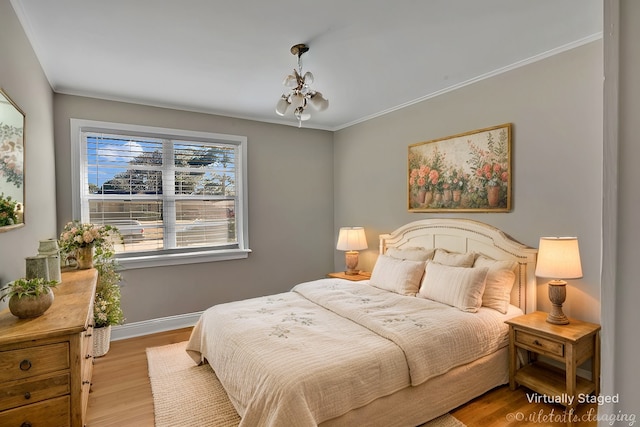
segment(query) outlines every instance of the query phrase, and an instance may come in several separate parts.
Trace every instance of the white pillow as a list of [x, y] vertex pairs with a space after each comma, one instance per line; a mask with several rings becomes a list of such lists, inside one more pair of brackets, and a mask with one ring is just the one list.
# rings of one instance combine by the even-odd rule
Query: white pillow
[[482, 303], [482, 297], [488, 272], [488, 268], [484, 267], [475, 268], [455, 267], [431, 262], [427, 264], [423, 280], [417, 296], [446, 304], [457, 308], [466, 312], [477, 312]]
[[421, 261], [399, 260], [386, 255], [379, 255], [371, 275], [369, 284], [378, 288], [394, 292], [402, 295], [415, 296], [419, 289], [420, 285], [420, 280], [424, 272], [425, 262]]
[[432, 259], [435, 253], [435, 249], [428, 249], [421, 247], [408, 247], [404, 248], [388, 248], [386, 254], [387, 255], [397, 259], [415, 261], [427, 261]]
[[480, 255], [474, 263], [474, 268], [485, 267], [489, 269], [487, 276], [485, 289], [482, 298], [482, 305], [496, 310], [506, 315], [509, 306], [511, 291], [515, 282], [516, 276], [514, 271], [518, 265], [516, 261], [500, 260], [494, 260]]
[[433, 258], [433, 262], [436, 263], [450, 266], [463, 267], [472, 267], [475, 259], [476, 254], [472, 252], [464, 253], [454, 253], [441, 249], [437, 249]]

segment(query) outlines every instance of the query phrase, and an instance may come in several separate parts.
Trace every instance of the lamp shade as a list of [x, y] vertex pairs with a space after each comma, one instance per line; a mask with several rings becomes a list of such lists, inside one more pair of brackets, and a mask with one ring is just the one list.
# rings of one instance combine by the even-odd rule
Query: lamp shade
[[314, 80], [314, 77], [312, 73], [308, 71], [304, 74], [303, 78], [304, 82], [306, 85], [310, 85], [313, 84]]
[[286, 98], [282, 97], [281, 97], [278, 102], [276, 106], [276, 113], [281, 116], [285, 115], [289, 105], [289, 103]]
[[303, 94], [301, 93], [296, 93], [292, 95], [291, 94], [290, 101], [291, 104], [294, 109], [301, 107], [304, 107], [305, 103], [305, 98]]
[[328, 107], [329, 101], [324, 98], [320, 92], [315, 92], [315, 94], [311, 96], [310, 100], [309, 101], [313, 108], [317, 110], [318, 111], [323, 111], [327, 109]]
[[339, 231], [337, 246], [336, 248], [339, 250], [348, 251], [355, 251], [365, 249], [368, 247], [367, 244], [365, 232], [363, 227], [342, 227]]
[[535, 274], [536, 276], [554, 279], [577, 279], [583, 276], [581, 265], [578, 242], [577, 237], [541, 237], [540, 240]]
[[298, 85], [296, 77], [293, 75], [288, 75], [285, 79], [284, 78], [283, 85], [290, 88], [294, 88]]

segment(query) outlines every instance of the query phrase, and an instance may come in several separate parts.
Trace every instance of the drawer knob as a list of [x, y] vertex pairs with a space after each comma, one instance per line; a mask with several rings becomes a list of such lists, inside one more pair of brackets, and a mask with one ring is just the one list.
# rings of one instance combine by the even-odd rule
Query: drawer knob
[[30, 392], [26, 392], [24, 395], [24, 398], [28, 400], [29, 398], [30, 400], [31, 396]]
[[32, 366], [32, 364], [28, 359], [24, 359], [26, 360], [21, 361], [19, 366], [22, 371], [28, 371]]
[[26, 421], [22, 423], [21, 426], [22, 427], [32, 427], [32, 424], [30, 422]]
[[538, 346], [543, 346], [543, 344], [537, 340], [534, 340], [533, 343]]

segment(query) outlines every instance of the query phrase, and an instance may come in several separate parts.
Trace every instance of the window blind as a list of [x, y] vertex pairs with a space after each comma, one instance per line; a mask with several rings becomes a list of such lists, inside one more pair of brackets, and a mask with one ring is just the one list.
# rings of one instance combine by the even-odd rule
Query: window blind
[[235, 221], [239, 195], [236, 186], [238, 175], [238, 145], [204, 141], [195, 141], [113, 133], [87, 131], [82, 133], [84, 168], [82, 176], [83, 210], [88, 213], [90, 222], [117, 226], [125, 241], [116, 247], [118, 252], [133, 253], [156, 251], [176, 251], [210, 247], [238, 248], [237, 230]]

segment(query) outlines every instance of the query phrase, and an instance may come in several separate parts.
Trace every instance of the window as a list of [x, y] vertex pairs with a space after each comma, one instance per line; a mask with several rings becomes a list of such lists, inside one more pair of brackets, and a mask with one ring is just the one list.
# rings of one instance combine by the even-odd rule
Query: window
[[246, 258], [249, 252], [248, 245], [246, 204], [246, 138], [238, 136], [71, 119], [71, 129], [73, 174], [73, 217], [82, 221], [116, 226], [123, 236], [123, 242], [116, 245], [119, 262], [126, 268], [188, 263], [227, 259]]

